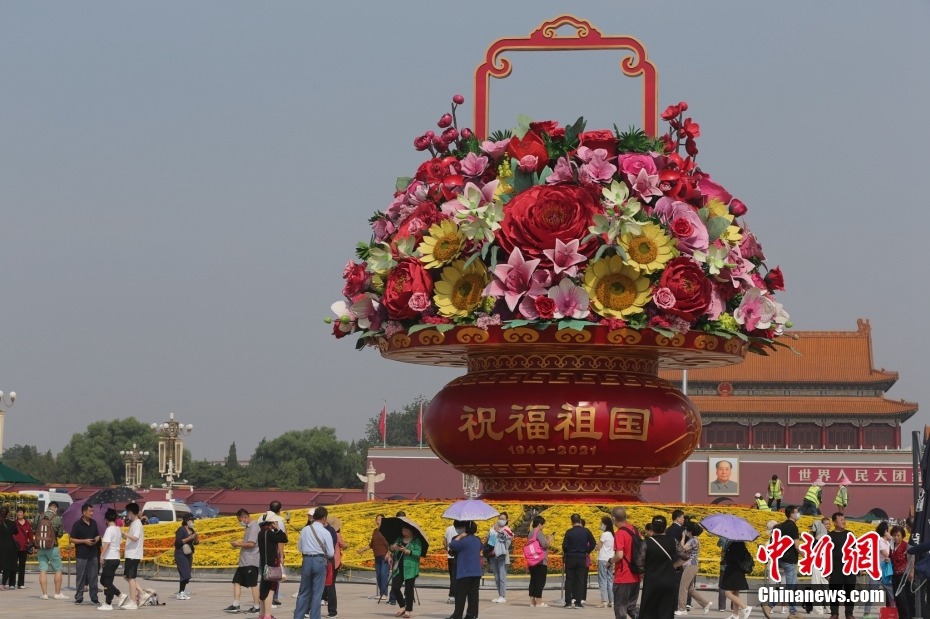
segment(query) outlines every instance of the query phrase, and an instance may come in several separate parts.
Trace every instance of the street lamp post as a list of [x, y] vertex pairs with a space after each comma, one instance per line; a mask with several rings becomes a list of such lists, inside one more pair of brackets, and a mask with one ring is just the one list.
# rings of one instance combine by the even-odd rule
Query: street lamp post
[[119, 452], [125, 463], [125, 486], [135, 489], [140, 487], [142, 482], [142, 474], [143, 460], [149, 456], [149, 452], [136, 449], [138, 446], [134, 443], [131, 450], [122, 450]]
[[1, 458], [4, 450], [4, 431], [5, 415], [6, 409], [11, 408], [15, 402], [16, 398], [16, 393], [12, 391], [7, 395], [2, 391], [0, 391], [0, 456]]
[[159, 437], [159, 447], [158, 454], [160, 475], [166, 478], [166, 483], [162, 486], [167, 488], [166, 500], [171, 501], [173, 497], [172, 492], [176, 477], [182, 473], [183, 461], [183, 442], [181, 436], [190, 434], [194, 428], [192, 424], [183, 425], [174, 419], [174, 414], [170, 413], [168, 422], [150, 424], [152, 428]]

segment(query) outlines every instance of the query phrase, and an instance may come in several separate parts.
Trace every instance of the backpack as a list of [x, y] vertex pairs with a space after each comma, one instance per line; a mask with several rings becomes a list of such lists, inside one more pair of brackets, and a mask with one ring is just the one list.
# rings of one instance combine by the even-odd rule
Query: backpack
[[42, 515], [35, 533], [35, 543], [37, 548], [45, 550], [54, 548], [57, 542], [57, 536], [51, 520], [47, 512]]
[[626, 531], [631, 538], [632, 542], [632, 553], [633, 561], [627, 560], [631, 573], [639, 575], [643, 574], [645, 570], [645, 546], [644, 541], [639, 532], [636, 528], [621, 527], [621, 529]]
[[481, 556], [486, 559], [489, 559], [495, 556], [494, 545], [488, 544], [490, 543], [485, 543], [482, 548], [481, 552]]

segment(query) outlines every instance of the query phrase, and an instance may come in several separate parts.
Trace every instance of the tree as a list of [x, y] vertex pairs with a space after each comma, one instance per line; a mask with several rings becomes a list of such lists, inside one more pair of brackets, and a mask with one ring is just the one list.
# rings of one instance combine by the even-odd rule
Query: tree
[[246, 470], [251, 483], [254, 487], [292, 489], [316, 487], [360, 487], [355, 472], [362, 470], [363, 459], [359, 447], [337, 439], [334, 428], [316, 427], [304, 430], [289, 431], [272, 440], [263, 439], [256, 449]]
[[237, 454], [236, 445], [234, 441], [230, 446], [228, 454], [225, 465], [226, 469], [231, 471], [239, 469], [240, 467]]
[[[425, 412], [425, 410], [429, 403], [427, 399], [421, 395], [416, 398], [412, 403], [406, 405], [399, 411], [392, 411], [387, 413], [386, 428], [386, 445], [391, 446], [419, 446], [416, 427], [421, 403]], [[370, 418], [366, 424], [365, 436], [364, 440], [368, 446], [378, 446], [382, 444], [382, 440], [379, 429], [380, 413], [374, 417]]]
[[94, 422], [89, 425], [86, 432], [74, 434], [57, 458], [61, 478], [59, 481], [92, 485], [110, 485], [124, 482], [125, 465], [118, 451], [131, 448], [134, 443], [138, 449], [148, 451], [152, 454], [143, 466], [144, 478], [142, 482], [146, 485], [158, 483], [157, 464], [158, 438], [149, 425], [131, 418]]
[[60, 481], [56, 459], [50, 450], [43, 454], [37, 452], [37, 447], [30, 445], [17, 445], [3, 451], [3, 463], [17, 470], [48, 484]]

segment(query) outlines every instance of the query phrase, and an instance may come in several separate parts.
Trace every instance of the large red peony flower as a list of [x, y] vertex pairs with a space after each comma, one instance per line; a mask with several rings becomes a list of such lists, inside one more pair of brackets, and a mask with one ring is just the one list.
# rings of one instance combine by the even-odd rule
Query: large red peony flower
[[616, 154], [616, 138], [613, 132], [609, 130], [596, 130], [584, 132], [578, 135], [580, 146], [585, 146], [593, 150], [600, 149], [605, 149], [610, 157]]
[[[603, 208], [597, 196], [583, 187], [574, 185], [534, 186], [515, 196], [504, 208], [504, 218], [496, 235], [497, 241], [508, 255], [518, 246], [527, 260], [541, 259], [540, 268], [552, 267], [552, 261], [542, 252], [556, 248], [556, 238], [566, 243], [575, 239], [581, 240], [588, 235], [588, 228], [593, 224], [593, 216], [603, 212]], [[590, 258], [596, 252], [600, 242], [597, 237], [579, 245], [578, 252]]]
[[409, 307], [411, 296], [416, 293], [424, 293], [432, 296], [433, 283], [427, 271], [423, 268], [418, 260], [409, 258], [400, 261], [390, 273], [386, 282], [382, 302], [386, 308], [389, 319], [400, 320], [414, 318], [421, 313]]
[[711, 300], [712, 284], [703, 271], [700, 265], [686, 257], [678, 257], [669, 261], [659, 280], [659, 287], [669, 288], [675, 298], [674, 306], [663, 311], [678, 316], [692, 322], [696, 321], [707, 309]]
[[536, 170], [537, 173], [542, 171], [548, 164], [548, 151], [542, 139], [535, 133], [529, 130], [524, 136], [522, 140], [514, 136], [509, 143], [507, 152], [510, 156], [518, 161], [529, 155], [537, 157]]

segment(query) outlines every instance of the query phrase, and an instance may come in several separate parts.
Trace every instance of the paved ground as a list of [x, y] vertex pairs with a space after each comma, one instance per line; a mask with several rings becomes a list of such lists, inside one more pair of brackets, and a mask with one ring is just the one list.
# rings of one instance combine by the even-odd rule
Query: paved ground
[[[38, 599], [40, 592], [35, 574], [27, 574], [27, 590], [0, 591], [0, 617], [29, 617], [56, 618], [120, 616], [128, 612], [192, 619], [230, 617], [221, 610], [231, 603], [232, 586], [229, 582], [193, 580], [189, 586], [193, 598], [188, 601], [175, 600], [176, 582], [149, 580], [143, 581], [146, 588], [154, 588], [167, 605], [157, 608], [148, 606], [136, 611], [115, 611], [105, 614], [97, 611], [86, 595], [84, 604], [78, 606], [73, 603], [74, 590], [68, 588], [67, 575], [63, 591], [70, 599], [59, 601]], [[550, 608], [531, 608], [526, 593], [526, 580], [509, 579], [510, 588], [506, 605], [490, 602], [497, 595], [488, 585], [488, 578], [481, 591], [480, 608], [481, 619], [535, 619], [546, 616], [566, 616], [576, 619], [583, 617], [613, 619], [613, 608], [587, 608], [579, 611], [563, 609], [560, 603], [560, 578], [556, 576], [548, 584], [554, 586], [545, 591]], [[393, 618], [396, 609], [372, 597], [375, 589], [370, 582], [340, 582], [337, 586], [340, 618], [363, 617]], [[451, 615], [452, 607], [446, 603], [446, 591], [439, 579], [426, 577], [418, 589], [420, 604], [414, 607], [414, 616], [418, 618], [443, 619]], [[284, 605], [273, 612], [278, 619], [292, 619], [295, 599], [290, 595], [297, 591], [297, 583], [288, 581], [283, 585]], [[600, 602], [595, 580], [591, 579], [593, 588], [589, 589], [588, 598], [593, 606]], [[727, 618], [729, 613], [711, 611], [706, 617], [710, 619]], [[241, 600], [244, 609], [251, 605], [247, 590]], [[716, 607], [717, 593], [710, 590], [706, 596]], [[763, 617], [756, 608], [752, 614], [753, 619]], [[239, 612], [240, 617], [258, 617]], [[125, 582], [118, 578], [117, 587]]]

